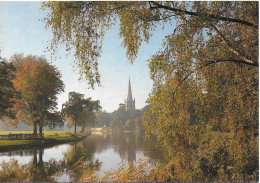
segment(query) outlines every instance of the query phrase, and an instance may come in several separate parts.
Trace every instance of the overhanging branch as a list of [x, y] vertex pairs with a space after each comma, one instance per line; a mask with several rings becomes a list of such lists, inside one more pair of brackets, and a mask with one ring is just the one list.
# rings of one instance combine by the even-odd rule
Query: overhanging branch
[[210, 61], [206, 61], [206, 64], [197, 68], [196, 70], [192, 71], [185, 76], [178, 84], [172, 94], [174, 95], [177, 90], [178, 87], [186, 80], [187, 80], [190, 75], [198, 71], [199, 70], [203, 69], [203, 68], [213, 64], [224, 62], [228, 62], [239, 63], [248, 65], [252, 66], [259, 67], [259, 65], [255, 63], [249, 63], [242, 60], [232, 59], [233, 58], [229, 58], [225, 59], [219, 59]]
[[[166, 6], [153, 1], [149, 1], [150, 7], [152, 9], [165, 9], [171, 11], [188, 15], [192, 16], [203, 17], [207, 17], [212, 18], [218, 20], [229, 22], [239, 23], [240, 24], [256, 28], [257, 30], [258, 28], [258, 24], [255, 24], [244, 20], [233, 18], [218, 16], [210, 14], [204, 13], [194, 12], [180, 9], [171, 7], [170, 6]], [[155, 6], [151, 6], [152, 3]]]
[[241, 58], [241, 62], [243, 61], [244, 64], [258, 66], [258, 63], [257, 62], [252, 60], [248, 58], [249, 57], [241, 53], [233, 46], [232, 45], [225, 37], [215, 26], [211, 25], [206, 25], [203, 27], [207, 27], [213, 29], [220, 37], [232, 52]]
[[209, 66], [209, 65], [218, 63], [223, 62], [230, 62], [243, 64], [252, 66], [259, 67], [259, 64], [257, 63], [252, 63], [246, 62], [243, 60], [233, 59], [230, 58], [226, 59], [219, 59], [212, 61], [206, 61], [206, 64], [198, 68], [200, 69], [204, 67]]

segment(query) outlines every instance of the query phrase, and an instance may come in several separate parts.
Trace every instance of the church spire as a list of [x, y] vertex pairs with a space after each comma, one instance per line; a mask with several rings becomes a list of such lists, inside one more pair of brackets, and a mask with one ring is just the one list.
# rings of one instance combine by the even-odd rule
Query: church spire
[[130, 101], [132, 101], [132, 93], [131, 88], [130, 77], [129, 79], [128, 92], [127, 100]]
[[132, 97], [131, 84], [130, 79], [129, 77], [128, 91], [127, 100], [125, 102], [125, 107], [126, 111], [133, 110], [135, 110], [135, 99], [134, 101]]

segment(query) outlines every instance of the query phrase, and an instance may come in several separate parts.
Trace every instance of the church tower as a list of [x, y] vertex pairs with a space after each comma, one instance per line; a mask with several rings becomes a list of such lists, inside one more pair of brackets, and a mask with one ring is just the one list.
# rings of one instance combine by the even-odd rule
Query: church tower
[[125, 107], [126, 111], [133, 110], [135, 110], [135, 98], [133, 101], [132, 97], [132, 93], [131, 88], [130, 77], [129, 79], [128, 91], [127, 100], [125, 102]]

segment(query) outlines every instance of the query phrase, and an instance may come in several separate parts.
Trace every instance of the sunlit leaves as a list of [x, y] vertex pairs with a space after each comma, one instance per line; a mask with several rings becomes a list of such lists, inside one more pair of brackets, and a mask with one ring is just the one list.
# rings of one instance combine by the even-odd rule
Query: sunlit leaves
[[[177, 176], [183, 174], [179, 181], [246, 181], [253, 180], [259, 169], [254, 165], [258, 161], [257, 154], [257, 146], [248, 145], [248, 141], [257, 141], [258, 137], [258, 84], [258, 50], [258, 29], [229, 21], [221, 21], [216, 18], [212, 19], [210, 15], [230, 17], [253, 22], [257, 24], [255, 20], [255, 10], [251, 3], [229, 2], [195, 2], [190, 4], [189, 11], [200, 12], [202, 16], [183, 16], [180, 21], [184, 24], [177, 26], [172, 35], [166, 37], [163, 48], [149, 60], [149, 66], [154, 84], [153, 91], [148, 100], [151, 107], [147, 112], [145, 119], [145, 125], [148, 134], [155, 134], [158, 138], [160, 143], [169, 149], [169, 153], [173, 155]], [[251, 13], [241, 17], [238, 13], [249, 8]], [[249, 172], [242, 167], [253, 166]], [[194, 167], [198, 167], [198, 171], [194, 171]], [[191, 152], [195, 155], [189, 156]], [[187, 177], [184, 173], [191, 175]]]
[[[259, 64], [258, 29], [258, 2], [221, 1], [207, 2], [132, 2], [66, 2], [48, 3], [44, 5], [52, 10], [46, 23], [53, 29], [54, 37], [54, 46], [61, 42], [76, 48], [76, 56], [79, 65], [92, 87], [99, 82], [99, 74], [97, 68], [97, 60], [100, 55], [102, 46], [102, 37], [106, 29], [114, 23], [117, 18], [120, 22], [120, 34], [123, 40], [122, 44], [127, 50], [126, 55], [131, 62], [137, 57], [139, 48], [144, 41], [148, 41], [156, 27], [160, 24], [171, 23], [175, 24], [172, 34], [166, 36], [161, 49], [151, 57], [148, 64], [151, 72], [151, 78], [154, 82], [153, 90], [148, 100], [149, 108], [147, 112], [145, 123], [148, 133], [156, 135], [162, 145], [168, 148], [173, 157], [177, 172], [178, 181], [254, 181], [258, 170], [255, 166], [257, 149], [252, 144], [248, 146], [248, 138], [255, 142], [258, 135], [258, 68]], [[247, 172], [245, 167], [250, 166], [250, 162], [255, 169]], [[224, 163], [223, 158], [232, 163], [232, 166]], [[221, 156], [220, 151], [227, 152], [228, 156]], [[213, 167], [207, 163], [211, 161], [216, 162]], [[207, 156], [208, 149], [211, 149], [213, 153]], [[230, 171], [225, 171], [225, 166], [229, 166]], [[219, 161], [212, 161], [219, 155]], [[212, 167], [207, 170], [201, 167]], [[234, 134], [230, 140], [230, 133]], [[225, 138], [221, 139], [222, 134]]]
[[92, 89], [96, 83], [100, 84], [100, 77], [98, 69], [98, 59], [100, 56], [102, 49], [102, 42], [105, 31], [118, 20], [120, 21], [120, 34], [123, 39], [122, 45], [127, 49], [126, 55], [131, 62], [136, 58], [139, 48], [144, 40], [148, 42], [153, 31], [158, 23], [165, 23], [171, 20], [171, 13], [162, 11], [158, 9], [156, 10], [151, 10], [148, 2], [47, 2], [42, 5], [43, 9], [48, 9], [51, 11], [45, 20], [46, 26], [51, 28], [54, 36], [51, 46], [51, 51], [55, 51], [59, 43], [65, 43], [67, 51], [75, 47], [75, 53], [76, 63], [80, 70], [80, 73], [85, 76]]

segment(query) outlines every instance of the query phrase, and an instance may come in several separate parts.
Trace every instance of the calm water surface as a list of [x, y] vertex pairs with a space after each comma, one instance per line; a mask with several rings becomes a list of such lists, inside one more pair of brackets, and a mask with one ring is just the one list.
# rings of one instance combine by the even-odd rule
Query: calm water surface
[[[117, 169], [123, 162], [126, 166], [129, 163], [135, 163], [140, 159], [147, 157], [149, 161], [152, 161], [161, 164], [165, 163], [163, 152], [157, 149], [153, 141], [145, 141], [143, 134], [138, 134], [130, 132], [128, 133], [106, 133], [96, 132], [82, 141], [72, 144], [68, 144], [58, 145], [50, 148], [34, 149], [30, 149], [23, 151], [0, 152], [0, 181], [8, 181], [8, 178], [4, 177], [7, 173], [8, 169], [16, 167], [16, 164], [20, 166], [24, 165], [22, 169], [20, 168], [16, 170], [18, 175], [20, 170], [27, 175], [28, 179], [24, 181], [48, 182], [52, 181], [63, 182], [77, 181], [81, 177], [82, 173], [81, 171], [74, 168], [78, 163], [83, 162], [86, 169], [93, 169], [100, 175], [101, 175], [108, 171]], [[18, 178], [17, 181], [23, 181]]]

